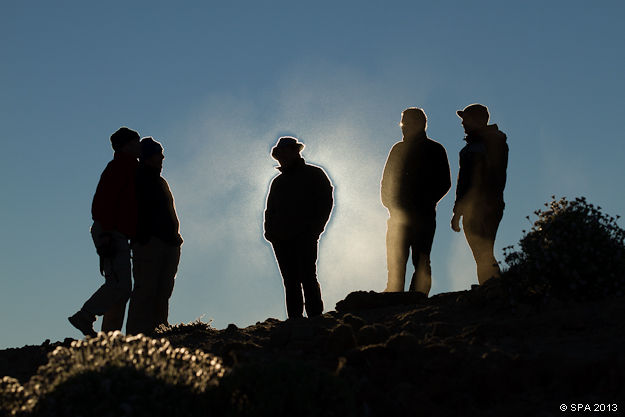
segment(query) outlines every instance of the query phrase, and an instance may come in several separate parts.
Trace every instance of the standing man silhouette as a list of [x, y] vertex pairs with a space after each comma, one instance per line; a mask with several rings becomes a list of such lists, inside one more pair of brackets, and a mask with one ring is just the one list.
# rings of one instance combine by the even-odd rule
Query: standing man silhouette
[[136, 237], [133, 241], [133, 268], [134, 286], [130, 299], [126, 329], [128, 334], [150, 333], [161, 324], [168, 325], [169, 298], [172, 294], [179, 262], [183, 240], [179, 232], [179, 222], [176, 211], [174, 199], [167, 181], [161, 175], [164, 157], [162, 145], [151, 137], [141, 139], [141, 150], [137, 172], [138, 225]]
[[426, 137], [427, 117], [422, 109], [413, 107], [403, 111], [400, 124], [403, 136], [402, 140], [393, 146], [387, 159], [381, 183], [381, 196], [382, 202], [389, 212], [386, 238], [388, 278], [386, 292], [404, 292], [406, 265], [410, 251], [412, 249], [412, 261], [415, 269], [410, 285], [410, 291], [417, 291], [427, 297], [431, 287], [431, 277], [430, 254], [436, 227], [436, 205], [449, 190], [451, 185], [450, 172], [446, 151], [441, 144]]
[[503, 215], [505, 205], [503, 195], [506, 182], [506, 174], [508, 158], [508, 147], [505, 134], [499, 130], [496, 124], [488, 125], [490, 115], [486, 106], [479, 104], [472, 104], [456, 112], [461, 119], [466, 135], [464, 139], [467, 143], [459, 153], [459, 171], [456, 190], [456, 198], [450, 227], [456, 232], [460, 231], [460, 218], [464, 227], [464, 234], [473, 254], [477, 267], [478, 283], [482, 284], [491, 278], [500, 276], [499, 266], [494, 256], [494, 244], [498, 227]]
[[[140, 147], [139, 135], [136, 131], [123, 127], [114, 132], [110, 139], [114, 152], [114, 159], [110, 161], [102, 174], [93, 199], [92, 208], [93, 224], [91, 230], [91, 235], [100, 259], [100, 270], [105, 279], [105, 283], [88, 299], [80, 310], [69, 318], [70, 323], [86, 336], [96, 336], [93, 325], [97, 315], [101, 315], [120, 306], [124, 309], [131, 292], [131, 264], [129, 240], [135, 236], [137, 227], [136, 172]], [[116, 320], [108, 325], [112, 328], [103, 330], [120, 330], [123, 324], [124, 310], [120, 314], [115, 314]]]
[[266, 209], [264, 215], [264, 233], [266, 240], [272, 244], [277, 262], [282, 276], [285, 288], [287, 313], [289, 318], [302, 318], [304, 308], [302, 290], [304, 294], [306, 314], [309, 318], [323, 314], [323, 305], [320, 288], [316, 272], [316, 263], [318, 252], [318, 241], [325, 228], [333, 207], [333, 188], [324, 170], [316, 166], [306, 164], [300, 153], [305, 146], [293, 137], [280, 137], [271, 154], [280, 164], [278, 169], [281, 173], [272, 181], [266, 203]]

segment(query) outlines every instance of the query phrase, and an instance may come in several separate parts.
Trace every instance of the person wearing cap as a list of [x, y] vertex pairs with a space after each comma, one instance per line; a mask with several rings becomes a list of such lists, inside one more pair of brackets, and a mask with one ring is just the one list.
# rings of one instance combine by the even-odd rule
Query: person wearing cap
[[439, 143], [426, 136], [427, 118], [423, 109], [412, 107], [402, 111], [400, 126], [404, 138], [393, 146], [386, 161], [381, 182], [381, 199], [383, 204], [389, 211], [386, 240], [388, 279], [385, 292], [404, 292], [406, 265], [411, 249], [414, 268], [409, 290], [423, 294], [426, 299], [431, 287], [431, 275], [430, 254], [436, 227], [436, 205], [449, 190], [451, 185], [450, 170], [445, 148]]
[[478, 281], [480, 285], [492, 278], [500, 277], [500, 269], [494, 255], [494, 244], [499, 224], [502, 218], [505, 205], [503, 195], [506, 182], [506, 174], [508, 158], [508, 148], [506, 135], [500, 131], [496, 124], [489, 125], [490, 114], [486, 106], [479, 104], [472, 104], [456, 113], [462, 120], [466, 144], [460, 152], [456, 196], [451, 223], [451, 229], [459, 233], [461, 218], [465, 236], [476, 262]]
[[137, 233], [132, 245], [133, 253], [133, 268], [134, 286], [130, 299], [126, 329], [128, 334], [150, 333], [161, 324], [168, 325], [169, 299], [173, 291], [183, 240], [179, 232], [179, 222], [176, 211], [174, 199], [168, 184], [161, 174], [164, 157], [162, 145], [151, 137], [141, 139], [139, 165], [137, 172], [137, 182], [138, 220]]
[[273, 179], [271, 183], [264, 214], [264, 236], [272, 245], [285, 287], [287, 313], [289, 318], [299, 318], [303, 317], [304, 299], [306, 312], [309, 318], [322, 314], [323, 308], [320, 286], [317, 278], [316, 265], [319, 237], [323, 232], [328, 221], [333, 207], [333, 187], [328, 177], [322, 168], [306, 164], [300, 153], [305, 146], [293, 137], [281, 137], [272, 151], [271, 156], [278, 161], [280, 174]]
[[[131, 263], [129, 239], [135, 238], [137, 226], [137, 208], [135, 176], [138, 163], [140, 137], [138, 133], [126, 127], [121, 127], [110, 138], [114, 154], [113, 160], [109, 162], [101, 176], [93, 199], [92, 208], [93, 224], [91, 228], [91, 235], [100, 259], [100, 271], [106, 282], [88, 299], [77, 313], [68, 318], [71, 324], [78, 329], [86, 336], [96, 336], [92, 325], [97, 316], [117, 309], [120, 305], [124, 306], [131, 292]], [[102, 331], [120, 330], [123, 323], [123, 310], [121, 316], [117, 314], [110, 315], [108, 320], [103, 320]]]

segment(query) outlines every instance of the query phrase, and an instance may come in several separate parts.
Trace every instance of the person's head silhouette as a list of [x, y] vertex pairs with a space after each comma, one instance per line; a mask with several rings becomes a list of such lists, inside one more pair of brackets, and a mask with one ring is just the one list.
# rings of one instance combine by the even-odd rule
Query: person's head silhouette
[[137, 132], [126, 127], [122, 127], [111, 135], [110, 139], [112, 147], [115, 152], [120, 152], [129, 154], [135, 157], [138, 157], [140, 152], [140, 148], [139, 144], [140, 138], [139, 134]]
[[402, 132], [404, 138], [410, 138], [421, 134], [426, 131], [427, 123], [427, 118], [423, 110], [415, 107], [411, 107], [404, 110], [402, 114], [400, 125]]
[[296, 137], [285, 136], [287, 137], [280, 137], [275, 147], [272, 149], [271, 156], [279, 162], [281, 167], [287, 167], [301, 158], [300, 153], [304, 148], [304, 144], [299, 142]]
[[456, 113], [462, 120], [462, 124], [466, 133], [469, 134], [474, 131], [482, 128], [487, 126], [490, 117], [489, 112], [487, 107], [481, 104], [472, 104], [466, 107], [462, 110], [458, 110]]
[[141, 140], [140, 146], [141, 144], [139, 161], [144, 164], [158, 170], [160, 172], [162, 169], [162, 165], [164, 157], [162, 145], [151, 137], [146, 137]]

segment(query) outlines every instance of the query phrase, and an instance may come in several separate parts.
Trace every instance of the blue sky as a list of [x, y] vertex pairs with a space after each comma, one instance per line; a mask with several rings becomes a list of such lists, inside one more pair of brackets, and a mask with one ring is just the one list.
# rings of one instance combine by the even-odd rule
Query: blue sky
[[[279, 135], [293, 134], [306, 144], [304, 158], [325, 168], [335, 184], [336, 208], [320, 246], [319, 275], [327, 311], [352, 290], [383, 290], [386, 278], [384, 244], [386, 212], [379, 201], [379, 180], [389, 148], [402, 137], [398, 126], [401, 110], [412, 105], [424, 108], [429, 118], [428, 135], [446, 146], [455, 184], [463, 131], [454, 111], [476, 101], [490, 106], [492, 120], [509, 136], [510, 156], [505, 212], [496, 246], [499, 260], [502, 247], [517, 243], [528, 223], [525, 218], [552, 196], [585, 196], [611, 214], [625, 214], [625, 196], [621, 189], [625, 135], [620, 124], [625, 110], [625, 55], [623, 51], [625, 7], [621, 1], [485, 2], [231, 2], [131, 2], [4, 2], [0, 7], [0, 174], [2, 238], [0, 242], [0, 348], [80, 336], [66, 321], [102, 282], [89, 234], [91, 200], [101, 172], [112, 156], [108, 136], [123, 124], [158, 139], [165, 147], [164, 171], [175, 197], [185, 243], [170, 310], [170, 322], [188, 322], [201, 317], [221, 329], [231, 322], [243, 326], [272, 317], [285, 318], [282, 282], [269, 245], [262, 238], [262, 214], [268, 184], [276, 173], [269, 151]], [[454, 234], [449, 228], [455, 185], [439, 205], [433, 254], [433, 293], [461, 290], [476, 282], [474, 264], [462, 234]]]

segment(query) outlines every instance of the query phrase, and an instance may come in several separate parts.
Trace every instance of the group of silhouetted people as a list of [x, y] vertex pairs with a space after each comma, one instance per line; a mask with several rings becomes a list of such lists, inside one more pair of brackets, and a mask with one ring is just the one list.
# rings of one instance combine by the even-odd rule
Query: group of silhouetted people
[[[386, 240], [388, 277], [386, 292], [404, 291], [406, 264], [411, 250], [415, 270], [409, 288], [427, 297], [431, 287], [431, 275], [430, 256], [436, 225], [436, 206], [451, 188], [450, 170], [446, 152], [443, 146], [427, 137], [427, 118], [423, 110], [418, 108], [408, 108], [403, 112], [400, 124], [404, 139], [394, 145], [388, 156], [381, 183], [381, 199], [389, 214]], [[461, 217], [466, 238], [477, 265], [478, 282], [482, 284], [489, 279], [501, 275], [493, 252], [496, 233], [503, 214], [504, 204], [503, 195], [506, 179], [508, 148], [505, 135], [494, 125], [488, 125], [490, 116], [487, 107], [480, 104], [473, 104], [457, 112], [464, 128], [466, 145], [460, 152], [460, 163], [451, 228], [459, 233]]]
[[123, 126], [110, 137], [115, 156], [102, 173], [92, 204], [93, 223], [91, 233], [100, 261], [100, 271], [106, 281], [84, 304], [80, 310], [69, 318], [70, 323], [86, 335], [96, 335], [92, 325], [97, 316], [103, 316], [102, 331], [121, 330], [126, 310], [126, 305], [130, 299], [126, 328], [128, 334], [149, 333], [161, 324], [168, 325], [168, 307], [179, 263], [182, 241], [173, 197], [167, 182], [161, 175], [164, 156], [162, 145], [151, 137], [140, 138], [138, 133]]
[[[95, 335], [93, 323], [98, 315], [103, 315], [102, 331], [121, 330], [128, 300], [127, 334], [149, 333], [162, 324], [167, 325], [169, 299], [173, 290], [182, 241], [173, 197], [166, 180], [162, 176], [163, 146], [150, 137], [140, 139], [138, 132], [122, 127], [111, 136], [114, 157], [102, 174], [93, 200], [91, 233], [100, 261], [100, 270], [106, 281], [68, 321], [86, 335]], [[450, 168], [445, 147], [426, 136], [427, 118], [422, 109], [414, 107], [403, 110], [400, 123], [403, 139], [392, 147], [385, 165], [381, 182], [381, 199], [389, 214], [386, 239], [388, 276], [386, 292], [404, 292], [406, 264], [411, 251], [415, 270], [408, 288], [427, 298], [431, 287], [430, 255], [436, 228], [436, 206], [451, 188]], [[280, 174], [273, 179], [267, 197], [264, 218], [264, 237], [271, 243], [284, 283], [288, 318], [302, 318], [305, 309], [307, 317], [322, 315], [323, 303], [316, 268], [319, 238], [324, 231], [333, 208], [333, 187], [325, 171], [319, 167], [307, 164], [300, 154], [305, 146], [293, 137], [280, 137], [270, 155], [278, 161]], [[461, 218], [465, 235], [476, 262], [479, 284], [501, 274], [493, 252], [495, 236], [504, 211], [503, 191], [505, 186], [508, 152], [506, 137], [496, 126], [488, 124], [490, 116], [487, 107], [480, 104], [473, 104], [457, 112], [465, 131], [466, 144], [460, 152], [460, 165], [451, 228], [459, 233]]]

